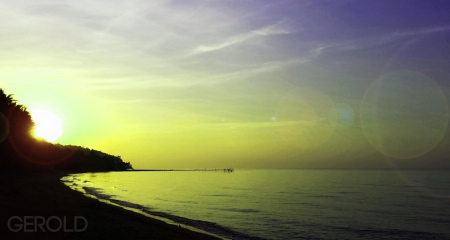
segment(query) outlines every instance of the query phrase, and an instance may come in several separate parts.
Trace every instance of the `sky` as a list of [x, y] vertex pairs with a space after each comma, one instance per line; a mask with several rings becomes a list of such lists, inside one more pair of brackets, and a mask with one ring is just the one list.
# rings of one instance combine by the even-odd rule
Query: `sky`
[[450, 6], [447, 1], [391, 0], [368, 1], [348, 0], [237, 1], [232, 0], [154, 1], [43, 1], [0, 1], [0, 87], [31, 110], [46, 110], [58, 115], [63, 121], [64, 133], [57, 141], [62, 144], [80, 145], [120, 156], [137, 168], [319, 168], [352, 167], [356, 168], [400, 166], [425, 167], [450, 167], [449, 153], [445, 146], [450, 143], [448, 131], [450, 80]]

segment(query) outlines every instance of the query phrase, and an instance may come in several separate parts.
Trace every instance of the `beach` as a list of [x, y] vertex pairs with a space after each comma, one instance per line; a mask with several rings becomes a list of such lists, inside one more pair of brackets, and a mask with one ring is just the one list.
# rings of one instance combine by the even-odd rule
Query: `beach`
[[60, 173], [42, 174], [7, 171], [2, 171], [0, 175], [0, 220], [1, 224], [0, 235], [2, 239], [219, 239], [210, 235], [190, 230], [178, 225], [171, 224], [116, 206], [104, 203], [93, 198], [87, 197], [83, 193], [75, 191], [64, 185], [59, 179], [65, 175]]

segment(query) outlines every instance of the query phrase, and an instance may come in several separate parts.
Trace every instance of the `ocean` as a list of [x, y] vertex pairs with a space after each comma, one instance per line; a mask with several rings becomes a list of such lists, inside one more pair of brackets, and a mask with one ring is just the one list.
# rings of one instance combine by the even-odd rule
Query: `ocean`
[[180, 171], [121, 172], [74, 174], [61, 179], [70, 187], [110, 202], [132, 208], [182, 224], [205, 230], [230, 239], [419, 239], [450, 239], [450, 171], [435, 170], [257, 170], [236, 169], [235, 172]]

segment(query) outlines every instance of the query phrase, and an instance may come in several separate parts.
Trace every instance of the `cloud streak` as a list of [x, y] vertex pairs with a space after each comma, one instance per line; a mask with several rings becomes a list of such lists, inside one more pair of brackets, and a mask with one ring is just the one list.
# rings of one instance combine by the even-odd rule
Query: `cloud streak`
[[380, 46], [400, 40], [406, 39], [422, 35], [442, 32], [446, 32], [450, 31], [450, 26], [439, 26], [441, 27], [436, 27], [420, 28], [415, 30], [401, 31], [397, 31], [389, 33], [376, 36], [367, 37], [363, 37], [359, 39], [355, 40], [343, 41], [338, 41], [325, 44], [315, 50], [319, 56], [325, 50], [331, 49], [345, 51], [352, 50], [356, 50], [368, 48], [376, 46]]
[[213, 45], [205, 45], [199, 46], [194, 50], [193, 54], [198, 54], [216, 51], [238, 44], [254, 39], [252, 38], [267, 36], [286, 34], [288, 34], [291, 32], [287, 28], [282, 26], [282, 23], [277, 23], [255, 30], [251, 31], [247, 33], [238, 35], [239, 36], [234, 36], [221, 43]]

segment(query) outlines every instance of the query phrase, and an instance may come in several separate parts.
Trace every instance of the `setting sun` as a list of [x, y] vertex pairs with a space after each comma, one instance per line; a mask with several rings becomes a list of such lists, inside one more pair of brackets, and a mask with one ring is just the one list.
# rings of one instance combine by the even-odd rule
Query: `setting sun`
[[62, 135], [63, 131], [63, 127], [62, 120], [58, 116], [51, 112], [43, 110], [32, 110], [31, 113], [33, 120], [36, 125], [34, 133], [35, 136], [42, 138], [50, 142], [52, 142], [56, 140]]

